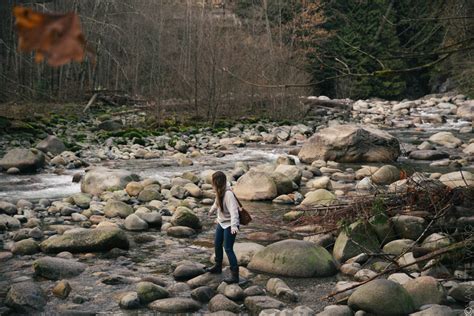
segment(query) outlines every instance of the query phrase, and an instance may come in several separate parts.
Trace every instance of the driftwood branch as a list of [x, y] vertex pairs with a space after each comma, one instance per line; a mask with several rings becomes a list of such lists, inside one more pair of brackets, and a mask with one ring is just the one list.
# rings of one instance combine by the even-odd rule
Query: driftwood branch
[[433, 259], [445, 254], [468, 246], [474, 242], [474, 237], [470, 237], [470, 238], [443, 248], [434, 251], [426, 255], [422, 256], [410, 263], [405, 264], [395, 268], [387, 269], [368, 279], [364, 281], [342, 290], [330, 293], [330, 294], [320, 298], [326, 300], [337, 295], [356, 288], [371, 281], [380, 277], [386, 274], [396, 272], [416, 264]]
[[91, 106], [95, 103], [96, 99], [97, 99], [98, 93], [94, 93], [94, 94], [91, 98], [86, 106], [83, 111], [84, 113], [88, 111]]

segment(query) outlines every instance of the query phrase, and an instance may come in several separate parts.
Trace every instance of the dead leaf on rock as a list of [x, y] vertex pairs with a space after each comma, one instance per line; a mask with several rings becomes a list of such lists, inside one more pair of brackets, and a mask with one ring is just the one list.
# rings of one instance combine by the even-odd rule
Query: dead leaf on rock
[[29, 53], [27, 52], [36, 51], [35, 60], [38, 63], [46, 59], [48, 64], [55, 67], [63, 65], [73, 61], [82, 62], [86, 55], [93, 57], [91, 50], [87, 48], [85, 38], [82, 32], [79, 18], [75, 13], [59, 14], [52, 14], [42, 13], [34, 11], [30, 8], [17, 6], [13, 8], [13, 13], [16, 19], [16, 25], [19, 37], [19, 51]]

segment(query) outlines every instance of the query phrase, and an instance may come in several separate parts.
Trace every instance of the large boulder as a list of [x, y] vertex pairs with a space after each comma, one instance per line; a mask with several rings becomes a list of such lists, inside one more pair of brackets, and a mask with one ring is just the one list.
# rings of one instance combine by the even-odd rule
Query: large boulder
[[388, 162], [395, 161], [401, 153], [399, 143], [396, 138], [385, 132], [373, 128], [350, 125], [339, 125], [326, 128], [321, 130], [310, 138], [303, 146], [298, 155], [303, 162], [310, 163], [316, 160], [347, 162]]
[[46, 301], [47, 297], [45, 293], [39, 285], [33, 282], [28, 281], [26, 282], [16, 283], [11, 286], [9, 290], [5, 301], [5, 305], [22, 314], [35, 314], [43, 310], [44, 306], [46, 305]]
[[85, 270], [87, 266], [85, 264], [72, 260], [53, 257], [45, 257], [34, 261], [33, 266], [36, 275], [52, 280], [57, 280], [74, 277], [81, 274]]
[[336, 271], [335, 264], [331, 255], [326, 249], [311, 242], [291, 239], [274, 243], [266, 247], [255, 254], [248, 265], [249, 269], [277, 275], [293, 277], [305, 277], [328, 276], [333, 275]]
[[349, 307], [354, 311], [361, 310], [374, 315], [383, 315], [390, 316], [407, 315], [415, 311], [415, 305], [410, 295], [400, 284], [384, 279], [377, 279], [361, 286], [354, 291], [349, 298], [348, 303]]
[[62, 153], [62, 152], [66, 150], [66, 146], [64, 144], [60, 139], [53, 135], [48, 135], [47, 138], [38, 143], [36, 146], [37, 149], [45, 153], [50, 153], [54, 155], [58, 155]]
[[419, 309], [421, 306], [431, 304], [443, 304], [446, 300], [446, 291], [442, 285], [434, 278], [430, 276], [422, 276], [415, 279], [411, 279], [402, 286], [408, 291], [408, 292], [412, 298], [416, 309]]
[[45, 156], [42, 152], [37, 149], [30, 149], [16, 148], [9, 151], [0, 161], [0, 168], [7, 170], [11, 168], [16, 168], [23, 172], [33, 172], [40, 168], [44, 167], [45, 161]]
[[471, 172], [463, 170], [461, 171], [457, 171], [445, 174], [442, 175], [439, 180], [444, 184], [449, 187], [452, 188], [468, 186], [474, 186], [474, 176]]
[[333, 250], [334, 259], [341, 263], [361, 253], [365, 253], [368, 251], [379, 252], [380, 248], [380, 244], [378, 240], [377, 235], [370, 224], [367, 224], [361, 221], [358, 221], [351, 224], [348, 228], [342, 230], [336, 240]]
[[294, 183], [299, 184], [301, 180], [302, 176], [302, 171], [297, 167], [293, 165], [281, 164], [280, 164], [276, 167], [275, 172], [284, 174], [286, 176], [292, 180], [290, 181], [296, 182]]
[[136, 181], [140, 180], [139, 176], [128, 171], [119, 169], [110, 169], [102, 167], [97, 167], [87, 171], [81, 183], [81, 191], [84, 193], [89, 193], [95, 195], [99, 195], [103, 192], [109, 190], [117, 190], [124, 189], [129, 182]]
[[240, 177], [236, 184], [234, 188], [234, 192], [239, 199], [246, 200], [271, 200], [275, 198], [278, 194], [277, 187], [274, 181], [267, 173], [261, 172], [251, 170], [241, 177]]
[[[238, 262], [239, 265], [244, 266], [248, 265], [248, 264], [251, 260], [255, 254], [265, 248], [265, 247], [259, 244], [251, 242], [244, 242], [240, 243], [235, 243], [234, 246], [234, 251], [236, 255]], [[224, 256], [223, 263], [225, 265], [229, 265], [228, 259], [227, 256]], [[211, 259], [214, 263], [214, 259], [215, 255], [212, 255]]]
[[64, 251], [68, 251], [73, 253], [88, 252], [94, 252], [107, 251], [114, 248], [128, 249], [129, 243], [127, 236], [121, 229], [113, 227], [102, 227], [104, 228], [88, 229], [83, 229], [66, 233], [62, 235], [51, 237], [40, 244], [41, 248], [43, 252], [50, 253], [58, 253]]

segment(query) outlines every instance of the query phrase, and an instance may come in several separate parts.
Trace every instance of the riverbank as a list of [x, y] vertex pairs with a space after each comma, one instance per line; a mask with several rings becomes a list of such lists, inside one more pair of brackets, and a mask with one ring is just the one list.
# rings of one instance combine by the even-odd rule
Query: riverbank
[[[327, 109], [299, 123], [285, 124], [263, 121], [238, 123], [214, 128], [202, 127], [173, 128], [151, 131], [138, 128], [145, 118], [135, 113], [117, 120], [107, 116], [71, 124], [59, 119], [40, 127], [45, 132], [24, 137], [24, 132], [3, 136], [0, 141], [2, 151], [11, 155], [0, 160], [3, 171], [0, 182], [0, 227], [4, 251], [0, 252], [2, 267], [0, 272], [2, 313], [43, 311], [47, 313], [78, 311], [90, 313], [180, 312], [224, 310], [257, 314], [268, 308], [289, 308], [316, 314], [335, 301], [319, 300], [331, 292], [366, 281], [393, 264], [388, 258], [380, 261], [380, 254], [386, 254], [400, 266], [414, 261], [414, 247], [429, 248], [428, 253], [469, 238], [469, 228], [473, 223], [472, 200], [451, 197], [466, 185], [473, 186], [472, 116], [474, 104], [462, 96], [444, 96], [397, 103], [377, 100], [352, 102], [347, 113]], [[451, 310], [463, 310], [469, 303], [472, 273], [468, 252], [463, 258], [445, 257], [441, 260], [413, 264], [408, 270], [417, 281], [411, 285], [404, 285], [408, 280], [397, 271], [386, 276], [391, 282], [378, 285], [383, 296], [400, 298], [400, 304], [393, 304], [395, 313], [411, 313], [439, 303]], [[251, 225], [242, 228], [237, 249], [242, 277], [241, 288], [221, 286], [220, 278], [204, 274], [203, 265], [211, 264], [213, 221], [205, 214], [214, 197], [208, 178], [214, 170], [223, 170], [233, 184], [235, 191], [255, 218]], [[350, 231], [333, 230], [334, 218], [316, 221], [310, 218], [318, 209], [337, 213], [341, 205], [351, 205], [364, 196], [379, 207], [367, 217], [351, 223]], [[348, 305], [339, 306], [346, 314], [361, 310], [381, 314], [375, 305], [380, 298], [362, 288], [338, 296], [352, 295]], [[422, 183], [420, 196], [431, 197], [432, 192], [445, 192], [446, 199], [440, 199], [438, 207], [449, 207], [452, 212], [446, 218], [431, 204], [406, 204], [405, 194]], [[417, 288], [429, 285], [433, 292], [428, 299], [420, 298]], [[383, 197], [400, 196], [396, 214]], [[269, 260], [284, 253], [287, 261]], [[281, 278], [284, 282], [268, 281], [273, 277]], [[24, 151], [11, 151], [22, 146]], [[358, 297], [368, 300], [366, 305]]]

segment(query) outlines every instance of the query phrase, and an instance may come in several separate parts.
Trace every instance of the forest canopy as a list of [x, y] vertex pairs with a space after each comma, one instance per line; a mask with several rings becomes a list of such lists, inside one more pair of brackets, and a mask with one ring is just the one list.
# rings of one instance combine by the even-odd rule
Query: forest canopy
[[[269, 107], [275, 112], [284, 111], [292, 98], [310, 94], [353, 99], [375, 97], [390, 99], [403, 99], [456, 88], [461, 93], [474, 95], [474, 36], [474, 2], [467, 0], [444, 1], [374, 0], [335, 1], [331, 0], [211, 0], [159, 0], [84, 0], [14, 1], [10, 0], [0, 6], [0, 102], [15, 100], [72, 101], [88, 98], [91, 91], [104, 90], [124, 91], [132, 95], [141, 95], [159, 102], [171, 99], [184, 100], [197, 115], [212, 118], [222, 107], [252, 109], [256, 105]], [[11, 8], [18, 3], [42, 12], [76, 12], [80, 18], [88, 45], [94, 49], [97, 59], [95, 64], [89, 61], [52, 68], [45, 63], [34, 64], [34, 54], [19, 54]]]

